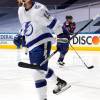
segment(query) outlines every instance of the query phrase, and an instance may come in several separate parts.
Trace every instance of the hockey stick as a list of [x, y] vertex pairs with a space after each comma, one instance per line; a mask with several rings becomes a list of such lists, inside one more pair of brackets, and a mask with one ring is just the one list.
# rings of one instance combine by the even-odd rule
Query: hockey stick
[[87, 66], [87, 65], [82, 58], [75, 49], [71, 44], [70, 42], [71, 49], [72, 48], [73, 49], [79, 58], [85, 66], [86, 68], [90, 69], [94, 68], [93, 64], [92, 66]]
[[47, 62], [56, 52], [57, 54], [57, 50], [55, 51], [48, 57], [47, 56], [47, 60], [46, 58], [40, 65], [34, 65], [36, 64], [32, 65], [34, 64], [30, 64], [23, 62], [19, 62], [18, 65], [20, 67], [33, 69], [43, 70], [39, 67], [41, 66]]
[[[34, 69], [40, 69], [41, 71], [40, 66], [41, 66], [47, 62], [50, 58], [56, 54], [58, 50], [54, 51], [48, 58], [47, 56], [47, 60], [46, 58], [40, 65], [35, 65], [22, 62], [19, 62], [18, 65], [20, 67]], [[92, 19], [85, 25], [77, 32], [71, 37], [69, 41], [70, 41], [78, 34], [84, 29], [98, 17], [97, 15], [94, 19]], [[68, 42], [68, 41], [67, 40], [67, 42]]]

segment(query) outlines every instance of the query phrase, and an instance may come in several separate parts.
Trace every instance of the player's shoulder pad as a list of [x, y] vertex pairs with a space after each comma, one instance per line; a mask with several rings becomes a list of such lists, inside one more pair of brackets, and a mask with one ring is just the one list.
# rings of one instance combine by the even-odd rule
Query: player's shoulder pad
[[74, 21], [73, 24], [76, 24]]
[[18, 10], [22, 10], [26, 9], [22, 6], [18, 8]]
[[21, 13], [25, 8], [22, 6], [18, 8], [18, 13]]
[[36, 2], [35, 1], [34, 7], [35, 9], [39, 9], [43, 7], [43, 4]]
[[48, 11], [48, 10], [45, 5], [41, 4], [42, 3], [35, 2], [34, 7], [35, 5], [35, 9], [41, 9], [41, 11], [45, 11], [44, 10]]

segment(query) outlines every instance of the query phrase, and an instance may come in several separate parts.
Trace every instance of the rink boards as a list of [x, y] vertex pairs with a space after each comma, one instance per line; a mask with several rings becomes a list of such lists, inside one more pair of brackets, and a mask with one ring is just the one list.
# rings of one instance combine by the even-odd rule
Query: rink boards
[[[76, 50], [81, 50], [96, 51], [100, 51], [100, 33], [96, 33], [90, 32], [92, 33], [85, 32], [83, 33], [81, 33], [75, 37], [75, 38], [71, 40], [71, 45], [72, 43], [73, 47], [75, 47]], [[16, 49], [16, 47], [13, 43], [13, 39], [16, 34], [17, 33], [0, 33], [0, 49]], [[56, 43], [54, 43], [52, 47], [52, 50], [55, 50], [56, 48]], [[71, 50], [72, 50], [71, 46], [70, 49]]]

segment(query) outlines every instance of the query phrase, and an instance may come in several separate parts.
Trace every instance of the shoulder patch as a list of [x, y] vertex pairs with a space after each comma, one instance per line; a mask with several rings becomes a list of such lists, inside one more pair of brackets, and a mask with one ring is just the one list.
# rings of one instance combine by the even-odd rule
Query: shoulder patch
[[41, 6], [37, 4], [35, 5], [35, 9], [39, 9]]

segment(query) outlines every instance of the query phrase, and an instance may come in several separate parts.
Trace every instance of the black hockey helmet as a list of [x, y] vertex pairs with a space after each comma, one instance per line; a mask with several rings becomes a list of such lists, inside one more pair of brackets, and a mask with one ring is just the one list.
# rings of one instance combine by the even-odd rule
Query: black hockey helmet
[[68, 19], [72, 19], [74, 18], [70, 15], [68, 15], [67, 17], [66, 15], [66, 20]]

